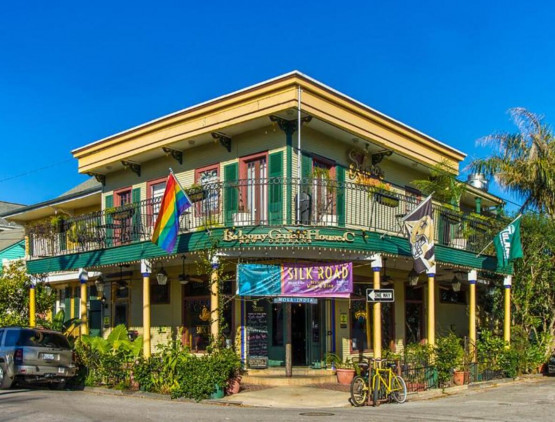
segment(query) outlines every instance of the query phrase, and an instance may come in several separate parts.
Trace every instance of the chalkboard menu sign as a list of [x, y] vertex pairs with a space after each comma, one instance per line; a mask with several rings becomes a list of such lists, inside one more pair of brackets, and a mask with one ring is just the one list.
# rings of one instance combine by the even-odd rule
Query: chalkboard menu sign
[[247, 314], [247, 324], [248, 362], [250, 368], [266, 368], [268, 361], [268, 340], [267, 317], [267, 313], [264, 307], [249, 307]]

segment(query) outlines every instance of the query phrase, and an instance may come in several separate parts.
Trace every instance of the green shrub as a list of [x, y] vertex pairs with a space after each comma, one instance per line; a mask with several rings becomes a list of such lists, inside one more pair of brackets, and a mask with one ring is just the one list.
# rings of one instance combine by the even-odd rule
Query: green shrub
[[107, 339], [100, 337], [81, 336], [75, 343], [74, 347], [78, 358], [78, 362], [87, 368], [87, 376], [85, 380], [85, 385], [89, 386], [100, 385], [106, 385], [112, 387], [118, 386], [122, 388], [130, 385], [131, 377], [131, 372], [134, 363], [142, 351], [142, 336], [137, 337], [134, 341], [130, 341], [128, 337], [128, 331], [124, 325], [119, 325], [113, 329]]
[[435, 363], [438, 371], [438, 375], [440, 383], [444, 384], [448, 383], [451, 379], [453, 371], [462, 369], [464, 361], [464, 350], [460, 340], [454, 333], [451, 333], [447, 336], [438, 338], [435, 348]]
[[404, 358], [404, 363], [410, 366], [415, 367], [424, 367], [428, 365], [431, 359], [434, 350], [432, 346], [428, 344], [414, 343], [410, 343], [405, 347], [403, 352]]

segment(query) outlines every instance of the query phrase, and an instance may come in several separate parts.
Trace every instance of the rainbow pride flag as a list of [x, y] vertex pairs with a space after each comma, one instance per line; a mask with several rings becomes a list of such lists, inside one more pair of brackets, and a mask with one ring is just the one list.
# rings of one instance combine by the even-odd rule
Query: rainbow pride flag
[[172, 252], [177, 240], [179, 228], [179, 216], [193, 204], [172, 173], [170, 173], [167, 180], [166, 186], [153, 232], [151, 241], [156, 244], [168, 253]]

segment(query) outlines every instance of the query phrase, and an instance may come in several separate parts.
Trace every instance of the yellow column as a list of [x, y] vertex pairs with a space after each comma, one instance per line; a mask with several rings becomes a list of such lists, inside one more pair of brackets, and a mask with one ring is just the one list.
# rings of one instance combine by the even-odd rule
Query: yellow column
[[150, 308], [151, 304], [150, 299], [150, 283], [151, 265], [148, 260], [141, 260], [141, 273], [143, 277], [143, 354], [145, 358], [149, 358], [151, 355], [151, 322], [150, 318], [151, 316]]
[[216, 344], [219, 344], [219, 291], [218, 287], [219, 283], [219, 276], [218, 272], [219, 264], [219, 259], [217, 256], [213, 256], [211, 264], [212, 264], [211, 283], [210, 285], [211, 289], [211, 320], [210, 327], [211, 335]]
[[[381, 303], [373, 303], [373, 343], [374, 359], [381, 359], [382, 355], [382, 344], [381, 321]], [[380, 289], [380, 271], [382, 266], [382, 262], [381, 255], [375, 255], [372, 262], [373, 280], [373, 289]]]
[[78, 276], [80, 283], [80, 306], [81, 332], [80, 330], [81, 335], [88, 335], [87, 305], [87, 291], [88, 273], [85, 269], [81, 268], [79, 270]]
[[87, 282], [81, 282], [80, 305], [81, 335], [89, 335], [87, 309]]
[[504, 277], [504, 339], [507, 349], [510, 345], [511, 335], [510, 329], [511, 321], [511, 310], [510, 293], [512, 282], [512, 276], [509, 275]]
[[469, 301], [470, 299], [469, 308], [469, 333], [470, 347], [469, 351], [472, 358], [472, 362], [476, 362], [476, 347], [475, 349], [476, 341], [476, 294], [477, 272], [476, 270], [473, 270], [468, 273], [469, 289]]
[[29, 295], [29, 326], [31, 327], [35, 327], [36, 325], [36, 294], [34, 281], [32, 281], [32, 285], [30, 286]]
[[433, 272], [428, 272], [428, 287], [427, 304], [428, 308], [427, 325], [427, 336], [429, 345], [435, 345], [435, 266]]

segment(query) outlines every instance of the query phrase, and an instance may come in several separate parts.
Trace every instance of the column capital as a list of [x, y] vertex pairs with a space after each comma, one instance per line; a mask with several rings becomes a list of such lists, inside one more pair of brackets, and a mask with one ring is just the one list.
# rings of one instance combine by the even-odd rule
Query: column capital
[[88, 282], [89, 276], [87, 270], [83, 268], [79, 268], [78, 273], [78, 278], [81, 284], [84, 284]]
[[476, 284], [477, 282], [477, 270], [470, 270], [468, 273], [468, 280], [469, 284]]
[[152, 272], [152, 266], [151, 261], [146, 259], [142, 259], [141, 262], [141, 273], [143, 277], [149, 277]]
[[382, 266], [383, 266], [381, 254], [372, 254], [374, 255], [370, 255], [368, 259], [372, 262], [371, 263], [372, 270], [376, 272], [381, 270]]
[[218, 255], [216, 254], [214, 254], [210, 259], [210, 261], [212, 269], [218, 269], [220, 265], [220, 259]]
[[436, 265], [433, 265], [433, 266], [428, 269], [427, 269], [426, 273], [428, 277], [435, 277], [436, 273]]
[[506, 275], [504, 278], [503, 284], [505, 288], [510, 288], [512, 285], [512, 275]]

